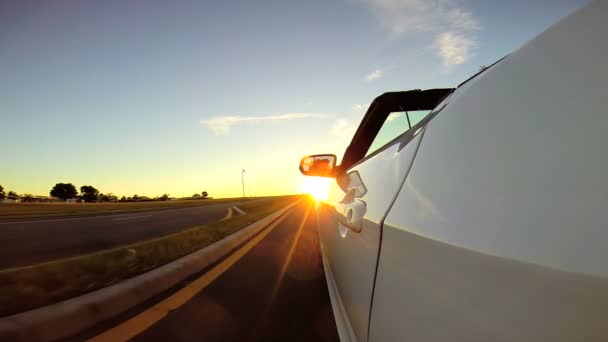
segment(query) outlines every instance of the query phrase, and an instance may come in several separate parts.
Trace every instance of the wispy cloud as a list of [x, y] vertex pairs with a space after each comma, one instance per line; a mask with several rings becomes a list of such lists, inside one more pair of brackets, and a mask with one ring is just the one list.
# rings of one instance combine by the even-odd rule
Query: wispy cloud
[[228, 133], [231, 127], [237, 124], [248, 122], [277, 121], [312, 118], [324, 118], [328, 115], [321, 113], [284, 113], [286, 114], [263, 116], [226, 116], [214, 117], [208, 120], [201, 120], [201, 124], [205, 126], [217, 135]]
[[383, 25], [396, 35], [420, 32], [428, 32], [434, 34], [433, 45], [436, 55], [441, 58], [443, 66], [448, 66], [465, 63], [472, 55], [477, 45], [477, 37], [476, 32], [482, 28], [478, 21], [471, 12], [462, 7], [456, 0], [360, 0], [370, 5], [372, 9], [380, 18]]
[[368, 110], [369, 104], [354, 104], [352, 107], [353, 111], [358, 112], [364, 112]]
[[338, 139], [339, 142], [348, 142], [352, 137], [357, 129], [357, 125], [355, 124], [354, 120], [344, 119], [339, 119], [334, 122], [328, 134], [333, 137]]
[[476, 41], [467, 35], [453, 32], [446, 32], [437, 36], [435, 42], [435, 46], [437, 53], [441, 58], [444, 66], [456, 65], [461, 64], [468, 60], [471, 54], [471, 50], [476, 47]]
[[361, 120], [368, 108], [370, 104], [355, 104], [351, 106], [352, 111], [351, 113], [345, 112], [342, 116], [335, 119], [329, 130], [328, 134], [333, 140], [337, 149], [344, 148], [348, 145], [357, 129]]
[[369, 81], [373, 81], [379, 79], [383, 76], [384, 73], [382, 69], [376, 69], [374, 70], [366, 76], [366, 80]]
[[[477, 20], [470, 11], [466, 11], [465, 9], [457, 7], [454, 5], [450, 5], [455, 7], [448, 8], [444, 8], [442, 14], [445, 18], [448, 27], [452, 29], [468, 31], [473, 31], [482, 29], [482, 27]], [[449, 2], [447, 2], [449, 7]]]

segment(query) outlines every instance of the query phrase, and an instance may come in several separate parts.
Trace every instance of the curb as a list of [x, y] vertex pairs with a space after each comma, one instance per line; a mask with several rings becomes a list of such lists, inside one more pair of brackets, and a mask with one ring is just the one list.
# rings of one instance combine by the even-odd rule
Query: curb
[[170, 288], [189, 276], [196, 273], [230, 253], [237, 247], [267, 226], [301, 201], [297, 200], [285, 207], [223, 239], [195, 252], [155, 269], [111, 286], [104, 288], [67, 300], [10, 316], [0, 318], [0, 341], [51, 341], [69, 337], [77, 334], [101, 322], [108, 320]]

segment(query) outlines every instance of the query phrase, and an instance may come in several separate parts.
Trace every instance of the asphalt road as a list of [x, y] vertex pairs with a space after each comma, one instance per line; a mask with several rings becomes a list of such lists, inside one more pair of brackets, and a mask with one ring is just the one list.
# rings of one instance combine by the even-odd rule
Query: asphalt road
[[227, 215], [229, 207], [239, 203], [233, 202], [205, 206], [122, 214], [109, 214], [76, 218], [60, 218], [36, 220], [23, 220], [8, 222], [0, 222], [0, 269], [4, 268], [27, 265], [101, 250], [143, 240], [170, 234], [195, 225], [207, 224], [218, 221]]
[[[238, 258], [238, 250], [221, 262], [191, 279], [189, 284], [195, 284], [227, 264], [222, 273], [205, 285], [189, 301], [158, 319], [155, 304], [151, 304], [113, 322], [108, 322], [86, 334], [79, 336], [78, 339], [95, 337], [102, 341], [125, 340], [131, 338], [135, 341], [333, 341], [339, 341], [323, 269], [311, 202], [303, 201], [291, 210], [279, 224], [261, 233], [240, 248], [242, 257]], [[191, 290], [183, 288], [156, 300], [155, 303], [169, 300]]]

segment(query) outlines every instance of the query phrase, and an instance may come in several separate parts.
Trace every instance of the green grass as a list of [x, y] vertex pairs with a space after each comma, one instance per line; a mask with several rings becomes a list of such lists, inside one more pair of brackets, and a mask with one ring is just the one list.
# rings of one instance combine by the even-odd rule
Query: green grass
[[131, 202], [101, 203], [6, 203], [0, 204], [0, 219], [28, 218], [49, 217], [82, 216], [99, 214], [133, 212], [159, 210], [210, 205], [236, 201], [247, 201], [255, 198], [227, 198], [223, 199], [211, 199], [163, 201]]
[[211, 244], [280, 209], [302, 197], [300, 196], [282, 196], [244, 203], [238, 206], [248, 214], [205, 226], [198, 226], [167, 236], [95, 253], [35, 265], [4, 270], [0, 271], [0, 317], [13, 314], [78, 296], [122, 281], [163, 265]]

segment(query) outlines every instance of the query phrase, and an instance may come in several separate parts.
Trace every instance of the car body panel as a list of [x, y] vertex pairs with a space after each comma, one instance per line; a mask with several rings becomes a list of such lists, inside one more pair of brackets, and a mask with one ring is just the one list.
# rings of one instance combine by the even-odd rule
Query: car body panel
[[327, 253], [324, 249], [323, 243], [320, 243], [322, 260], [323, 262], [325, 276], [328, 286], [328, 291], [333, 312], [339, 337], [342, 342], [356, 341], [355, 335], [347, 315], [346, 310], [339, 294], [337, 285], [333, 276], [333, 272], [327, 258]]
[[505, 258], [501, 258], [458, 247], [396, 228], [385, 223], [383, 230], [383, 241], [374, 298], [370, 331], [370, 341], [608, 341], [607, 319], [608, 315], [608, 284], [605, 278], [567, 272]]
[[597, 1], [568, 16], [485, 72], [456, 90], [444, 110], [428, 123], [415, 160], [402, 189], [384, 222], [381, 249], [370, 326], [370, 341], [427, 340], [530, 340], [608, 340], [608, 221], [606, 217], [608, 202], [606, 136], [608, 121], [605, 98], [608, 93], [608, 69], [604, 66], [608, 51], [608, 3]]
[[[367, 341], [367, 336], [373, 289], [380, 243], [380, 225], [405, 178], [415, 154], [422, 133], [421, 129], [404, 147], [397, 141], [369, 159], [351, 168], [349, 172], [357, 171], [367, 190], [366, 194], [355, 202], [358, 205], [365, 204], [365, 211], [362, 222], [362, 229], [358, 233], [344, 227], [337, 219], [338, 215], [345, 215], [350, 205], [341, 203], [347, 193], [338, 186], [337, 182], [333, 182], [328, 200], [319, 205], [318, 216], [320, 243], [327, 264], [326, 271], [332, 273], [328, 278], [335, 284], [341, 304], [334, 303], [334, 307], [339, 309], [337, 315], [342, 313], [346, 316], [338, 319], [347, 322], [341, 337], [350, 335], [350, 329], [357, 341]], [[378, 173], [384, 176], [377, 177]]]

